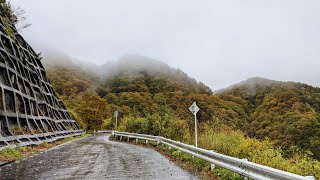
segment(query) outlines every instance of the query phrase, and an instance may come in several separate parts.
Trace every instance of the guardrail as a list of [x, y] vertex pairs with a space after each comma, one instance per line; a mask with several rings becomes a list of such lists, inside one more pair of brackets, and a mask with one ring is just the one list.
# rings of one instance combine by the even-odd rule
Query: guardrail
[[[80, 129], [81, 130], [73, 130], [57, 131], [45, 133], [33, 134], [18, 135], [14, 136], [2, 137], [0, 134], [0, 143], [2, 143], [5, 145], [0, 146], [0, 150], [1, 150], [8, 147], [13, 147], [13, 148], [21, 146], [35, 145], [43, 143], [44, 141], [48, 142], [52, 142], [61, 139], [71, 136], [76, 136], [81, 135], [85, 133], [85, 131]], [[11, 142], [16, 142], [14, 143], [9, 143]]]
[[[244, 160], [207, 150], [193, 146], [159, 136], [155, 136], [143, 134], [130, 133], [124, 132], [111, 131], [111, 132], [114, 137], [120, 137], [120, 140], [127, 136], [127, 140], [134, 139], [138, 140], [138, 139], [157, 142], [157, 144], [163, 144], [173, 148], [204, 160], [213, 164], [227, 169], [249, 178], [260, 180], [276, 179], [287, 180], [312, 180], [316, 179], [312, 176], [303, 176], [291, 173], [273, 168]], [[100, 131], [103, 132], [110, 132], [110, 131]]]

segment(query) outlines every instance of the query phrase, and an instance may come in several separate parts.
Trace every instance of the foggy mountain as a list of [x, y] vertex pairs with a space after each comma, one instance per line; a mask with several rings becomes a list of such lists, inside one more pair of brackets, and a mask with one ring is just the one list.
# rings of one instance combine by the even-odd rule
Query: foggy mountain
[[280, 81], [271, 80], [266, 78], [260, 77], [253, 77], [246, 80], [240, 82], [236, 84], [234, 84], [228, 87], [218, 90], [214, 91], [215, 94], [217, 94], [230, 91], [234, 89], [242, 87], [246, 87], [251, 93], [254, 93], [254, 90], [256, 86], [271, 86], [269, 85], [280, 83]]
[[170, 80], [170, 84], [175, 84], [179, 87], [183, 87], [183, 89], [192, 91], [200, 93], [207, 93], [212, 94], [212, 90], [207, 86], [201, 82], [197, 82], [195, 79], [190, 77], [185, 73], [182, 70], [173, 68], [162, 62], [154, 59], [142, 56], [132, 55], [128, 55], [124, 56], [117, 61], [109, 62], [99, 66], [85, 62], [81, 62], [77, 60], [62, 54], [55, 56], [53, 52], [44, 54], [47, 56], [43, 60], [44, 66], [49, 69], [52, 68], [61, 67], [80, 70], [84, 72], [98, 77], [100, 81], [104, 83], [117, 77], [124, 78], [132, 81], [132, 82], [136, 79], [146, 75], [147, 74], [151, 76], [159, 81], [166, 80]]

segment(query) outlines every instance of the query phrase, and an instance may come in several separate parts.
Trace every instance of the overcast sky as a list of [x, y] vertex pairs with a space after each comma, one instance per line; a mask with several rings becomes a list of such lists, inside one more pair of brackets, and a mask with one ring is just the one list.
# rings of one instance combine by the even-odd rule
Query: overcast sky
[[160, 60], [176, 68], [180, 68], [191, 76], [215, 89], [222, 88], [254, 76], [259, 76], [282, 81], [299, 81], [320, 87], [320, 0], [222, 0], [218, 1], [212, 0], [11, 0], [12, 4], [25, 9], [28, 15], [28, 22], [32, 23], [31, 27], [21, 32], [26, 40], [38, 51], [57, 50], [81, 60], [101, 64], [107, 61], [113, 61], [126, 54], [142, 55]]

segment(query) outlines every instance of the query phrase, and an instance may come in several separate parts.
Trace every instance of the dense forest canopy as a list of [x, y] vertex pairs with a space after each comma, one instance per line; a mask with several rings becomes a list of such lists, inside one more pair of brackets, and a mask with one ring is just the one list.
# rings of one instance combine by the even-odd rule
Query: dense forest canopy
[[[245, 109], [248, 116], [249, 125], [245, 131], [249, 136], [262, 139], [267, 137], [274, 141], [277, 144], [287, 149], [288, 149], [293, 145], [311, 150], [317, 158], [320, 158], [320, 151], [319, 153], [320, 143], [319, 139], [320, 135], [320, 88], [314, 87], [304, 84], [292, 82], [279, 82], [258, 78], [254, 78], [241, 85], [232, 88], [218, 94], [219, 97], [230, 95], [240, 98], [245, 101]], [[266, 81], [269, 83], [253, 83], [256, 81]], [[248, 86], [245, 84], [251, 84]]]
[[[320, 88], [314, 87], [304, 84], [292, 82], [280, 82], [257, 77], [249, 79], [225, 89], [213, 93], [208, 86], [191, 78], [181, 70], [172, 68], [162, 62], [138, 56], [127, 56], [116, 62], [111, 62], [105, 65], [87, 69], [82, 65], [77, 65], [69, 62], [67, 67], [48, 63], [48, 75], [56, 92], [63, 100], [74, 116], [84, 128], [91, 129], [114, 128], [115, 124], [112, 118], [113, 111], [119, 111], [121, 121], [131, 127], [130, 131], [138, 131], [144, 133], [150, 133], [169, 136], [182, 139], [193, 135], [193, 118], [188, 108], [195, 100], [201, 109], [198, 114], [200, 133], [204, 131], [204, 127], [222, 125], [234, 130], [240, 130], [250, 137], [262, 139], [269, 139], [286, 150], [288, 154], [296, 148], [312, 152], [315, 158], [320, 158], [320, 100]], [[174, 132], [181, 134], [176, 137]], [[175, 126], [175, 132], [170, 128]]]

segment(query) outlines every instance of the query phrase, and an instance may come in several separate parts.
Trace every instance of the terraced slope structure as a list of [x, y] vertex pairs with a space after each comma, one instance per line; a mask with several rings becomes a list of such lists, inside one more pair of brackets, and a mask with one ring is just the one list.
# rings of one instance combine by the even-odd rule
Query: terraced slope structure
[[63, 104], [56, 95], [48, 79], [47, 79], [45, 70], [41, 63], [40, 58], [33, 50], [30, 46], [17, 31], [13, 24], [1, 12], [0, 27], [0, 149], [9, 146], [18, 146], [36, 144], [42, 143], [43, 141], [50, 142], [69, 136], [81, 135], [84, 132], [79, 127], [75, 120], [72, 120], [70, 115]]

